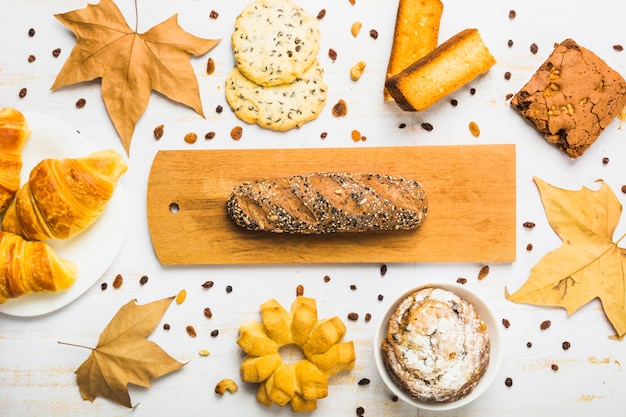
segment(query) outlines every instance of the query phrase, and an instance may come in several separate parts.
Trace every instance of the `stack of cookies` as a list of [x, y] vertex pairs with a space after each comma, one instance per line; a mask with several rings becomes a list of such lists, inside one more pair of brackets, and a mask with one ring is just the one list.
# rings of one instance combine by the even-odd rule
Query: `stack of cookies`
[[317, 19], [290, 0], [256, 0], [250, 4], [237, 16], [231, 40], [236, 65], [226, 79], [226, 100], [238, 118], [248, 123], [255, 123], [264, 128], [283, 131], [300, 126], [318, 116], [326, 102], [327, 86], [323, 79], [323, 70], [317, 59], [320, 35]]

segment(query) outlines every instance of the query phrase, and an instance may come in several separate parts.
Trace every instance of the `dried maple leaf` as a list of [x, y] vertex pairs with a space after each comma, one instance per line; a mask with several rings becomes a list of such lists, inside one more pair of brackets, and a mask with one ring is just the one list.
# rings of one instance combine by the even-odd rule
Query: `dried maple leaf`
[[204, 55], [221, 41], [198, 38], [184, 31], [178, 24], [176, 14], [140, 35], [130, 28], [113, 0], [102, 0], [97, 5], [90, 4], [85, 8], [54, 16], [74, 32], [77, 42], [51, 88], [57, 89], [70, 84], [102, 78], [102, 96], [108, 112], [128, 155], [135, 125], [147, 107], [152, 89], [158, 91], [172, 100], [187, 105], [203, 117], [203, 113], [197, 80], [190, 62], [190, 57]]
[[615, 330], [617, 338], [622, 339], [626, 333], [626, 251], [618, 246], [620, 239], [614, 242], [613, 235], [621, 215], [622, 207], [616, 196], [609, 186], [602, 181], [600, 190], [594, 191], [584, 187], [576, 192], [555, 187], [535, 178], [550, 225], [562, 240], [561, 246], [545, 255], [530, 271], [530, 275], [522, 287], [512, 294], [505, 290], [506, 298], [514, 302], [548, 306], [556, 306], [565, 308], [569, 316], [590, 301], [597, 298], [601, 301], [604, 312]]
[[131, 403], [127, 385], [132, 384], [149, 388], [152, 379], [179, 369], [185, 365], [172, 358], [155, 343], [146, 339], [158, 324], [174, 297], [169, 297], [140, 306], [133, 300], [122, 307], [100, 335], [97, 347], [93, 349], [87, 360], [76, 370], [77, 382], [83, 399], [93, 402], [97, 396], [102, 396], [130, 408]]

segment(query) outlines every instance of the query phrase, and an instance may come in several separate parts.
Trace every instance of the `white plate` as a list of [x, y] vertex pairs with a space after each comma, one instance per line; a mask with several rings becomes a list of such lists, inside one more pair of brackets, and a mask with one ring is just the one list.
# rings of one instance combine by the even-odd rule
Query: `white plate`
[[[440, 282], [435, 282], [418, 286], [407, 291], [390, 306], [378, 324], [374, 338], [374, 353], [376, 366], [381, 377], [389, 389], [401, 399], [407, 403], [424, 410], [445, 411], [455, 409], [467, 405], [484, 393], [494, 380], [500, 368], [503, 355], [500, 328], [496, 318], [486, 302], [476, 294], [463, 285]], [[388, 323], [399, 302], [417, 290], [427, 287], [441, 288], [453, 292], [461, 298], [473, 305], [476, 310], [487, 326], [490, 338], [490, 360], [486, 371], [479, 382], [469, 394], [459, 400], [443, 403], [418, 401], [403, 390], [396, 384], [386, 370], [382, 356], [381, 342], [386, 338]]]
[[[91, 227], [80, 234], [65, 240], [52, 240], [46, 241], [57, 253], [61, 257], [72, 261], [77, 264], [79, 273], [76, 281], [68, 290], [53, 294], [43, 293], [30, 294], [9, 300], [0, 305], [0, 312], [15, 316], [36, 316], [54, 311], [70, 303], [80, 296], [100, 278], [116, 257], [124, 240], [128, 222], [128, 211], [124, 191], [119, 183], [103, 214]], [[32, 133], [25, 145], [23, 151], [22, 184], [26, 181], [32, 168], [43, 159], [49, 158], [84, 157], [97, 149], [89, 143], [75, 130], [47, 116], [24, 112]]]

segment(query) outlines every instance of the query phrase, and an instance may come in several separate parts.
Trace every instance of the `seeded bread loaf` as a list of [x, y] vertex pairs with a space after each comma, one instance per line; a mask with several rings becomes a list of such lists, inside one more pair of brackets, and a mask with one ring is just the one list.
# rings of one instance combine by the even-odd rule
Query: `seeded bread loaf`
[[425, 190], [417, 181], [378, 174], [321, 173], [310, 174], [252, 181], [241, 184], [234, 189], [227, 203], [227, 211], [237, 225], [249, 230], [283, 233], [318, 234], [341, 232], [362, 232], [378, 230], [413, 230], [421, 225], [427, 215], [427, 199]]
[[412, 111], [418, 111], [426, 109], [437, 101], [461, 87], [487, 71], [496, 63], [495, 59], [491, 54], [476, 29], [466, 29], [452, 37], [425, 56], [402, 71], [386, 80], [385, 86], [395, 101], [403, 110]]
[[[443, 11], [443, 3], [439, 0], [400, 0], [398, 4], [393, 40], [386, 75], [386, 79], [400, 72], [436, 48], [438, 44], [438, 36], [441, 18]], [[394, 100], [385, 89], [384, 94], [386, 100]]]
[[477, 384], [486, 371], [490, 357], [490, 340], [487, 327], [472, 305], [451, 291], [434, 287], [428, 287], [416, 291], [400, 301], [389, 321], [387, 335], [381, 346], [384, 363], [390, 375], [397, 385], [417, 400], [431, 402], [448, 402], [457, 400], [469, 394]]
[[567, 39], [555, 46], [553, 51], [547, 59], [536, 71], [530, 79], [511, 100], [511, 106], [540, 132], [542, 133], [548, 142], [553, 144], [572, 158], [576, 158], [583, 154], [595, 141], [601, 133], [620, 113], [626, 104], [626, 82], [622, 76], [591, 51], [579, 45], [573, 39]]

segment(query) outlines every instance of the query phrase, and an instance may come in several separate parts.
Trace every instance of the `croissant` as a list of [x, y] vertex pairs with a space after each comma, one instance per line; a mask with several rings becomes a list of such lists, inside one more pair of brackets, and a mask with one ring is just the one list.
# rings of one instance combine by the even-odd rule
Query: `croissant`
[[31, 132], [27, 122], [23, 114], [14, 108], [2, 108], [0, 111], [0, 212], [2, 212], [9, 206], [20, 186], [20, 176], [22, 165], [22, 150]]
[[113, 150], [101, 150], [82, 158], [46, 159], [35, 166], [30, 173], [29, 181], [20, 188], [13, 203], [7, 209], [2, 224], [2, 230], [18, 234], [29, 240], [64, 239], [71, 237], [87, 229], [100, 217], [113, 194], [119, 178], [126, 172], [128, 166], [121, 154]]
[[21, 236], [6, 232], [0, 231], [0, 276], [0, 303], [3, 303], [9, 299], [18, 297], [25, 294], [40, 292], [57, 292], [67, 289], [75, 282], [78, 272], [77, 267], [73, 262], [60, 258], [49, 245], [44, 242], [24, 240]]

